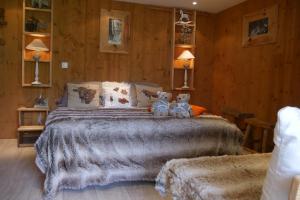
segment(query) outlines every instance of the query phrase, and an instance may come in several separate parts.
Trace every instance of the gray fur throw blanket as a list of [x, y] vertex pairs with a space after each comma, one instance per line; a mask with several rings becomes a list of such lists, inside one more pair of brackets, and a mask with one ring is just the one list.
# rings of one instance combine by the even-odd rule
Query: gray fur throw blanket
[[235, 199], [242, 200], [259, 200], [262, 193], [262, 188], [267, 171], [269, 161], [271, 157], [270, 153], [266, 154], [255, 154], [234, 156], [205, 157], [189, 159], [177, 159], [167, 162], [160, 172], [156, 180], [156, 188], [164, 197], [168, 192], [172, 194], [174, 200], [231, 200]]
[[219, 117], [209, 116], [196, 119], [178, 119], [170, 117], [156, 117], [145, 109], [80, 109], [60, 108], [50, 113], [48, 117], [45, 129], [35, 144], [37, 154], [36, 163], [39, 168], [46, 176], [44, 187], [45, 199], [52, 199], [59, 190], [66, 189], [81, 189], [91, 185], [106, 185], [114, 182], [125, 181], [154, 181], [162, 166], [169, 160], [176, 158], [190, 158], [199, 156], [231, 154], [238, 154], [243, 135], [236, 126]]

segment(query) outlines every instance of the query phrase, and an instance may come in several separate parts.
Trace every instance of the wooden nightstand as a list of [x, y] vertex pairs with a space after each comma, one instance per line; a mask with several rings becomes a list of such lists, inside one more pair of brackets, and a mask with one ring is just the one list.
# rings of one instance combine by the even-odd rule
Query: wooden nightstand
[[[22, 108], [18, 108], [19, 124], [19, 126], [17, 130], [18, 134], [18, 147], [22, 147], [33, 146], [33, 145], [41, 133], [44, 129], [44, 124], [47, 116], [49, 112], [49, 108], [32, 108], [20, 107]], [[40, 119], [40, 123], [38, 123], [38, 119]]]

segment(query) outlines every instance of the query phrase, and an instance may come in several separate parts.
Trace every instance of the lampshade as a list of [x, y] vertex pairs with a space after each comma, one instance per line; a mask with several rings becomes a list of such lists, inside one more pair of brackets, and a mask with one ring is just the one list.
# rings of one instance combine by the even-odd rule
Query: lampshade
[[193, 54], [188, 50], [184, 50], [186, 51], [183, 51], [177, 59], [180, 60], [185, 60], [194, 59], [195, 58]]
[[46, 45], [45, 45], [41, 39], [34, 39], [31, 43], [26, 46], [26, 49], [36, 51], [41, 51], [39, 52], [45, 51], [49, 51], [49, 50]]

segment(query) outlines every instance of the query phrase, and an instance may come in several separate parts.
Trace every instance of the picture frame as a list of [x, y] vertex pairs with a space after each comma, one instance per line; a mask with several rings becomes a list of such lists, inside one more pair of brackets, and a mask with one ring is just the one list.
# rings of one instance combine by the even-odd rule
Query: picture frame
[[130, 13], [125, 11], [113, 10], [109, 11], [105, 9], [101, 9], [100, 24], [100, 52], [109, 53], [113, 53], [128, 54], [129, 45], [130, 37]]
[[44, 9], [49, 9], [51, 8], [50, 4], [51, 6], [51, 0], [27, 0], [26, 3], [26, 5], [28, 5], [33, 8]]
[[248, 47], [262, 45], [266, 44], [275, 43], [277, 38], [278, 24], [278, 4], [273, 6], [254, 13], [248, 14], [243, 17], [243, 32], [242, 43], [243, 47]]

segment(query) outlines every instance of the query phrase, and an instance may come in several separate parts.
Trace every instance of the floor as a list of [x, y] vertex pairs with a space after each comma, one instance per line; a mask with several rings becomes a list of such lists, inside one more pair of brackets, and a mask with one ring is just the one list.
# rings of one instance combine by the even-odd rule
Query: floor
[[[0, 200], [38, 200], [42, 199], [42, 189], [44, 178], [43, 174], [38, 170], [34, 163], [35, 155], [35, 150], [31, 147], [21, 148], [17, 148], [17, 140], [0, 140]], [[91, 187], [82, 191], [62, 191], [57, 195], [56, 200], [131, 200], [171, 200], [171, 197], [161, 198], [154, 188], [154, 183], [144, 182], [134, 182], [130, 183], [120, 183], [111, 185], [104, 187]]]

